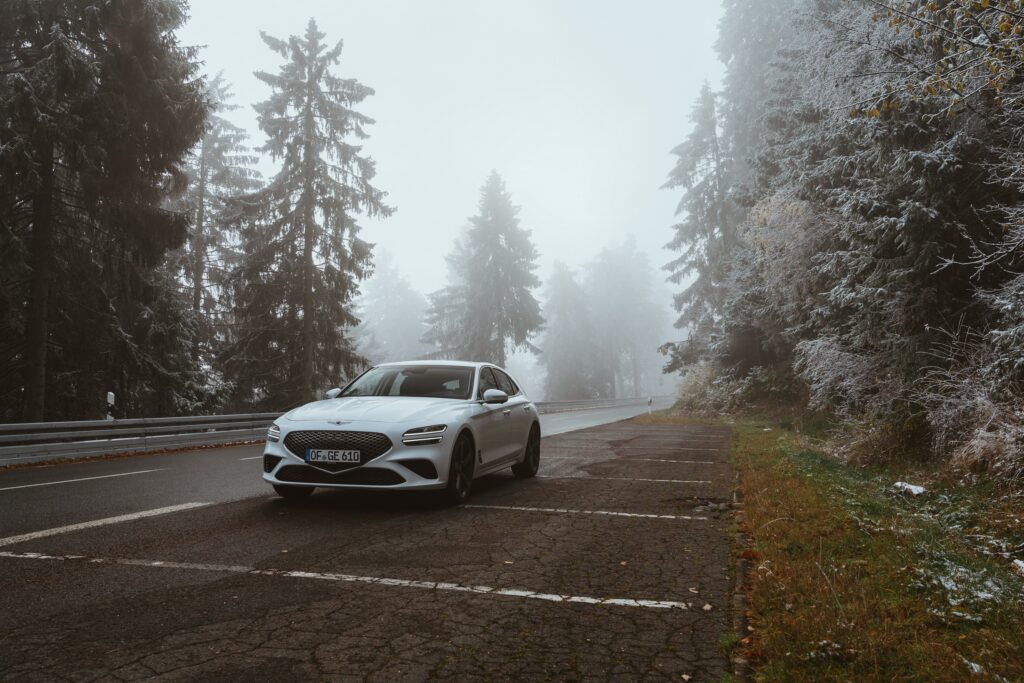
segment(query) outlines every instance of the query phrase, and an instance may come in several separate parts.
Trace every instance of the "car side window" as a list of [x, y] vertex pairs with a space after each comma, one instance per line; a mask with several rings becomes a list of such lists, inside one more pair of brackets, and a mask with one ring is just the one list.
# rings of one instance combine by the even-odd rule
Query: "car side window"
[[516, 395], [518, 392], [514, 383], [506, 373], [500, 370], [494, 369], [493, 371], [499, 385], [499, 389], [505, 392], [509, 397]]
[[493, 375], [490, 368], [485, 367], [481, 369], [480, 376], [480, 380], [478, 392], [478, 399], [482, 399], [485, 391], [489, 389], [499, 389], [498, 384]]

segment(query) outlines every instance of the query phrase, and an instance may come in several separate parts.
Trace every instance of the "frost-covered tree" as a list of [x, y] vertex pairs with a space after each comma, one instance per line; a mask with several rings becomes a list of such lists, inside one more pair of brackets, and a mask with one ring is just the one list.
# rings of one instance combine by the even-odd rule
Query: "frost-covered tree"
[[[731, 206], [717, 233], [677, 233], [676, 245], [688, 248], [676, 266], [691, 269], [693, 298], [718, 304], [690, 320], [699, 344], [674, 347], [675, 368], [696, 360], [711, 361], [715, 386], [728, 388], [729, 400], [765, 385], [856, 422], [888, 425], [863, 434], [886, 434], [884, 442], [866, 437], [871, 453], [927, 443], [921, 437], [930, 431], [936, 448], [976, 454], [1001, 452], [1021, 429], [1009, 407], [1021, 396], [1022, 345], [1020, 223], [1022, 190], [1019, 148], [1024, 119], [1018, 110], [1024, 71], [1018, 70], [1021, 15], [1007, 2], [782, 0], [778, 3], [728, 3], [718, 46], [728, 69], [713, 129], [708, 114], [695, 116], [694, 132], [683, 149], [706, 152], [681, 158], [714, 160], [715, 141], [725, 172], [714, 177]], [[704, 203], [684, 211], [690, 224], [714, 225]], [[707, 259], [705, 250], [723, 235], [729, 236], [726, 259]], [[712, 111], [706, 92], [696, 112]], [[1004, 436], [981, 436], [987, 423]], [[703, 272], [714, 287], [700, 287]]]
[[680, 314], [675, 326], [689, 329], [690, 339], [697, 338], [702, 346], [712, 344], [724, 301], [723, 285], [735, 239], [735, 207], [729, 184], [729, 152], [721, 138], [721, 118], [716, 94], [705, 84], [691, 114], [692, 130], [685, 141], [671, 151], [678, 159], [664, 187], [685, 189], [676, 211], [683, 219], [673, 227], [674, 236], [666, 248], [680, 252], [680, 256], [664, 267], [671, 272], [670, 280], [677, 284], [687, 283], [675, 297], [675, 305]]
[[224, 353], [226, 373], [237, 388], [237, 399], [241, 404], [277, 408], [313, 399], [317, 387], [332, 385], [365, 363], [346, 332], [358, 324], [352, 304], [370, 263], [371, 245], [359, 238], [358, 215], [387, 216], [393, 211], [385, 202], [385, 193], [374, 187], [375, 165], [359, 144], [373, 120], [353, 108], [374, 92], [354, 79], [338, 77], [332, 70], [340, 61], [342, 42], [329, 46], [312, 18], [303, 36], [281, 40], [262, 33], [264, 43], [286, 60], [277, 73], [255, 72], [272, 90], [270, 97], [256, 106], [260, 127], [268, 138], [262, 149], [281, 164], [280, 170], [262, 190], [237, 198], [233, 205], [241, 238], [242, 260], [231, 279], [231, 295], [236, 313], [236, 338]]
[[431, 295], [427, 320], [429, 327], [424, 339], [435, 346], [434, 357], [493, 362], [503, 366], [509, 349], [531, 347], [529, 340], [543, 325], [540, 307], [532, 292], [541, 283], [535, 274], [537, 253], [527, 230], [519, 226], [518, 207], [514, 206], [503, 179], [493, 171], [483, 186], [477, 214], [470, 219], [470, 226], [448, 259], [450, 278], [446, 288]]
[[[192, 50], [180, 47], [174, 33], [185, 19], [185, 3], [178, 0], [113, 0], [99, 4], [83, 0], [52, 0], [43, 2], [5, 3], [0, 28], [0, 187], [1, 239], [10, 252], [13, 279], [5, 282], [5, 299], [24, 311], [5, 315], [3, 323], [11, 335], [3, 357], [4, 375], [24, 378], [4, 385], [16, 387], [3, 395], [3, 413], [11, 418], [22, 405], [24, 419], [97, 415], [104, 390], [117, 389], [124, 411], [145, 411], [141, 397], [149, 395], [157, 382], [172, 395], [187, 388], [189, 372], [177, 346], [162, 347], [146, 334], [157, 308], [167, 315], [159, 324], [171, 327], [182, 321], [183, 309], [158, 303], [174, 299], [173, 285], [158, 272], [163, 258], [185, 240], [186, 216], [163, 208], [164, 200], [183, 186], [182, 158], [200, 137], [206, 111]], [[82, 348], [96, 345], [98, 354]]]
[[253, 167], [258, 160], [246, 143], [249, 134], [226, 118], [226, 114], [240, 107], [231, 103], [232, 95], [229, 85], [220, 73], [205, 84], [205, 92], [211, 108], [202, 140], [189, 157], [186, 169], [189, 182], [188, 190], [177, 204], [189, 213], [191, 224], [187, 243], [180, 256], [182, 270], [190, 290], [192, 310], [210, 318], [218, 309], [218, 289], [222, 287], [226, 270], [232, 266], [236, 258], [226, 214], [229, 198], [257, 189], [260, 183], [260, 175]]

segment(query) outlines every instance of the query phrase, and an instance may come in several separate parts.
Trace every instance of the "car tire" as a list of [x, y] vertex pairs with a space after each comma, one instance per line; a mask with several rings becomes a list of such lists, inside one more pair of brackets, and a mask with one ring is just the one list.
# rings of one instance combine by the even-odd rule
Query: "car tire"
[[307, 499], [314, 492], [314, 487], [308, 487], [285, 485], [276, 484], [272, 486], [277, 494], [286, 500], [291, 501], [299, 501]]
[[541, 441], [539, 428], [535, 423], [531, 428], [527, 443], [523, 462], [517, 464], [512, 466], [512, 471], [516, 478], [523, 479], [531, 478], [535, 476], [539, 468], [540, 454], [540, 443]]
[[443, 493], [444, 501], [449, 504], [456, 505], [463, 503], [469, 498], [472, 489], [473, 473], [475, 469], [475, 450], [472, 438], [468, 434], [464, 433], [458, 437], [452, 450], [447, 483]]

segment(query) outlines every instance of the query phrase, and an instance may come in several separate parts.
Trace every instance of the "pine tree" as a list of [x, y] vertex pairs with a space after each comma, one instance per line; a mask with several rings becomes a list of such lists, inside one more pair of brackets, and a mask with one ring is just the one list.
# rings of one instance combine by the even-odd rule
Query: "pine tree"
[[358, 237], [357, 215], [388, 216], [393, 210], [385, 204], [385, 193], [372, 186], [376, 166], [359, 146], [373, 120], [352, 108], [374, 92], [356, 80], [339, 78], [331, 71], [340, 61], [342, 42], [328, 46], [312, 18], [303, 37], [294, 36], [286, 41], [261, 34], [267, 45], [287, 60], [276, 74], [257, 72], [257, 77], [273, 89], [270, 98], [256, 106], [260, 126], [268, 138], [262, 149], [281, 162], [281, 169], [266, 187], [234, 202], [244, 258], [232, 276], [231, 295], [237, 311], [237, 338], [224, 355], [228, 377], [236, 383], [239, 403], [276, 408], [313, 399], [317, 383], [333, 384], [365, 363], [346, 332], [359, 323], [353, 312], [353, 300], [370, 262], [372, 246]]
[[412, 287], [386, 253], [377, 257], [373, 276], [366, 281], [363, 294], [358, 302], [361, 322], [354, 332], [360, 353], [375, 363], [407, 360], [421, 358], [430, 352], [431, 347], [421, 340], [426, 331], [424, 322], [427, 306], [426, 298]]
[[[181, 214], [161, 208], [166, 197], [182, 186], [181, 158], [200, 136], [206, 112], [192, 51], [179, 46], [174, 34], [185, 18], [185, 4], [178, 0], [115, 0], [99, 5], [83, 0], [6, 4], [0, 38], [5, 75], [0, 110], [0, 184], [4, 188], [3, 211], [11, 219], [3, 239], [13, 239], [29, 277], [25, 285], [15, 281], [12, 301], [25, 301], [24, 315], [9, 323], [20, 339], [7, 368], [23, 370], [24, 417], [30, 420], [69, 415], [94, 415], [86, 398], [98, 401], [104, 386], [142, 388], [155, 377], [149, 368], [133, 364], [124, 357], [144, 352], [132, 328], [151, 302], [153, 274], [168, 251], [181, 245], [187, 223]], [[88, 378], [77, 401], [65, 397], [70, 387], [63, 381], [68, 370]], [[76, 341], [85, 338], [104, 345], [102, 356], [79, 355]], [[92, 284], [103, 288], [102, 300], [83, 311]], [[68, 280], [74, 271], [86, 271], [99, 281]], [[80, 327], [65, 326], [70, 319], [82, 322]], [[20, 403], [17, 393], [5, 396]]]
[[471, 226], [448, 259], [450, 275], [448, 287], [430, 296], [431, 307], [428, 313], [428, 331], [424, 339], [435, 346], [434, 356], [491, 362], [504, 366], [509, 348], [532, 348], [528, 340], [543, 324], [539, 304], [531, 292], [541, 284], [535, 274], [537, 253], [528, 231], [519, 226], [518, 208], [513, 205], [502, 178], [493, 171], [482, 188], [478, 214], [470, 219]]
[[260, 183], [260, 174], [251, 167], [259, 160], [245, 144], [249, 134], [225, 118], [224, 114], [240, 108], [230, 103], [232, 96], [229, 85], [219, 73], [205, 85], [205, 90], [211, 109], [203, 138], [188, 160], [188, 190], [177, 204], [190, 214], [191, 224], [188, 240], [180, 257], [184, 276], [191, 291], [191, 305], [194, 312], [211, 318], [218, 308], [217, 291], [223, 284], [225, 271], [238, 257], [233, 253], [226, 217], [229, 198], [257, 189]]
[[594, 384], [594, 364], [597, 358], [596, 341], [588, 297], [572, 271], [563, 262], [556, 262], [546, 287], [546, 297], [543, 308], [545, 320], [545, 331], [539, 346], [541, 350], [539, 360], [546, 370], [545, 395], [547, 400], [578, 400], [596, 397], [598, 393]]
[[685, 141], [671, 151], [678, 159], [663, 188], [683, 187], [685, 191], [676, 211], [684, 220], [674, 226], [675, 236], [666, 247], [682, 254], [664, 267], [671, 272], [670, 280], [677, 284], [690, 279], [690, 283], [675, 297], [675, 305], [680, 314], [675, 326], [690, 329], [689, 337], [705, 348], [713, 344], [725, 299], [723, 290], [730, 254], [735, 244], [735, 221], [737, 212], [729, 187], [729, 152], [721, 138], [721, 116], [718, 110], [718, 98], [706, 83], [691, 113], [693, 129]]
[[646, 255], [638, 250], [634, 238], [630, 237], [623, 242], [603, 249], [588, 267], [585, 288], [589, 298], [598, 353], [592, 373], [600, 396], [610, 398], [625, 396], [640, 397], [659, 374], [660, 360], [657, 355], [657, 348], [667, 324], [661, 308], [656, 302], [653, 289], [655, 273]]

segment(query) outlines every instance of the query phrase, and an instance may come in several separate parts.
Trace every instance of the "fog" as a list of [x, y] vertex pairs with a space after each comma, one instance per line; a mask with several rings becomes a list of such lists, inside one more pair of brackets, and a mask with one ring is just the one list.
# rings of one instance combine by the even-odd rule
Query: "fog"
[[[480, 188], [491, 169], [501, 172], [540, 253], [538, 277], [546, 281], [555, 259], [577, 267], [593, 259], [602, 247], [631, 235], [658, 267], [672, 258], [660, 248], [669, 240], [678, 194], [659, 189], [673, 163], [668, 151], [689, 132], [688, 113], [704, 79], [717, 82], [723, 68], [712, 51], [720, 5], [696, 0], [633, 3], [584, 0], [508, 2], [369, 2], [200, 0], [192, 4], [191, 17], [179, 34], [182, 44], [202, 46], [199, 55], [208, 76], [223, 71], [241, 108], [227, 116], [250, 132], [254, 146], [263, 143], [251, 105], [266, 98], [270, 90], [253, 76], [254, 69], [276, 72], [282, 60], [259, 39], [261, 30], [279, 38], [302, 34], [310, 17], [316, 17], [328, 41], [345, 40], [338, 76], [353, 77], [376, 91], [359, 109], [376, 120], [364, 149], [377, 161], [377, 186], [388, 192], [396, 213], [385, 220], [363, 220], [362, 237], [390, 253], [395, 268], [424, 294], [445, 286], [445, 255], [475, 209]], [[269, 178], [275, 166], [265, 158], [260, 169]]]

